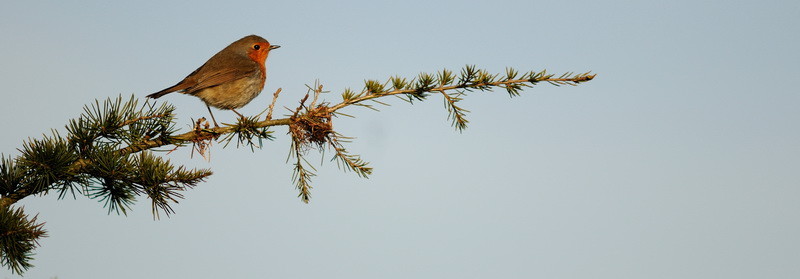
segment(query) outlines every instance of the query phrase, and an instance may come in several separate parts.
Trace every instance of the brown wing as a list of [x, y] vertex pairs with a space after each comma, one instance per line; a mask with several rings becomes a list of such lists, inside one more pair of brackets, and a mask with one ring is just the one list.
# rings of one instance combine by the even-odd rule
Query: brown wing
[[191, 86], [185, 88], [185, 92], [192, 95], [201, 90], [243, 78], [254, 74], [261, 69], [257, 63], [245, 57], [228, 52], [220, 52], [186, 78], [191, 80]]
[[195, 85], [189, 87], [185, 89], [185, 93], [193, 95], [202, 90], [208, 88], [220, 85], [221, 84], [237, 80], [254, 74], [259, 69], [228, 68], [230, 69], [222, 69], [200, 76], [194, 76]]

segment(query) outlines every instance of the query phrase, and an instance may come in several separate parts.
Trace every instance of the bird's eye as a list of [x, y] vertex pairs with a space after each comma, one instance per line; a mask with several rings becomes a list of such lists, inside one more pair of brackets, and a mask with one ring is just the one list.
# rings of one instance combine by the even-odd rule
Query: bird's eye
[[258, 50], [260, 49], [260, 45], [257, 45], [257, 44], [253, 46], [253, 49]]

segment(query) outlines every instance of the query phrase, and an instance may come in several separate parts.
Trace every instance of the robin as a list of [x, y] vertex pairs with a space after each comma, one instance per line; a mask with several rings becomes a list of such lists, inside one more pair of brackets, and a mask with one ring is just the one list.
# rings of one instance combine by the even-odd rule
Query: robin
[[256, 35], [249, 35], [234, 42], [217, 53], [201, 66], [175, 85], [147, 96], [155, 99], [172, 92], [178, 92], [195, 96], [199, 98], [206, 104], [215, 126], [219, 127], [211, 111], [210, 107], [233, 110], [240, 117], [245, 118], [234, 109], [244, 106], [260, 94], [265, 84], [266, 76], [265, 62], [270, 51], [281, 47], [277, 45], [272, 45], [265, 39]]

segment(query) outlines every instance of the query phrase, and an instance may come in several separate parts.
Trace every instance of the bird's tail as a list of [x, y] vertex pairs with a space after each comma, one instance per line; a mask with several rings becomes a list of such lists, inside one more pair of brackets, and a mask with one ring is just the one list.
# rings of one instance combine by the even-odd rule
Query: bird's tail
[[146, 96], [146, 97], [155, 99], [172, 92], [174, 91], [169, 91], [166, 89], [161, 91], [160, 91]]
[[146, 97], [155, 99], [167, 94], [170, 93], [187, 89], [189, 87], [185, 80], [184, 80], [175, 85], [157, 92], [146, 96]]

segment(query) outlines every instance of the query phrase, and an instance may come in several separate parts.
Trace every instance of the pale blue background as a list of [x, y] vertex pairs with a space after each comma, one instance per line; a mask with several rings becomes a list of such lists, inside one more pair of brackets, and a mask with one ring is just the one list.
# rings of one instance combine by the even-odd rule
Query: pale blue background
[[[594, 71], [598, 79], [578, 87], [537, 86], [510, 100], [504, 92], [474, 93], [463, 104], [470, 111], [470, 127], [461, 135], [449, 126], [440, 97], [412, 107], [398, 100], [378, 114], [364, 109], [347, 109], [357, 119], [336, 119], [336, 130], [358, 139], [348, 147], [371, 162], [376, 173], [368, 180], [338, 170], [332, 162], [320, 166], [311, 204], [300, 203], [291, 180], [291, 166], [285, 163], [289, 142], [285, 127], [276, 128], [278, 139], [256, 152], [214, 146], [210, 164], [181, 150], [168, 156], [173, 162], [214, 169], [215, 176], [186, 195], [172, 218], [152, 221], [148, 200], [142, 198], [128, 217], [107, 214], [101, 203], [83, 198], [58, 201], [54, 195], [28, 198], [17, 204], [44, 221], [51, 236], [42, 240], [27, 278], [496, 278], [800, 278], [800, 98], [797, 81], [800, 74], [800, 1], [780, 1], [400, 1], [393, 2], [207, 1], [116, 3], [105, 1], [4, 1], [0, 6], [1, 153], [17, 155], [23, 140], [59, 129], [93, 100], [132, 94], [140, 97], [176, 83], [225, 45], [247, 34], [258, 34], [283, 47], [271, 55], [266, 93], [241, 111], [250, 115], [265, 109], [275, 88], [284, 88], [277, 107], [293, 107], [316, 78], [335, 93], [324, 98], [335, 101], [344, 87], [361, 88], [363, 80], [473, 65], [501, 73], [507, 65], [521, 70]], [[188, 128], [190, 120], [207, 114], [201, 101], [181, 94], [163, 98], [179, 107], [180, 128]], [[220, 111], [216, 118], [232, 121], [234, 113]], [[0, 278], [19, 278], [1, 269]]]

